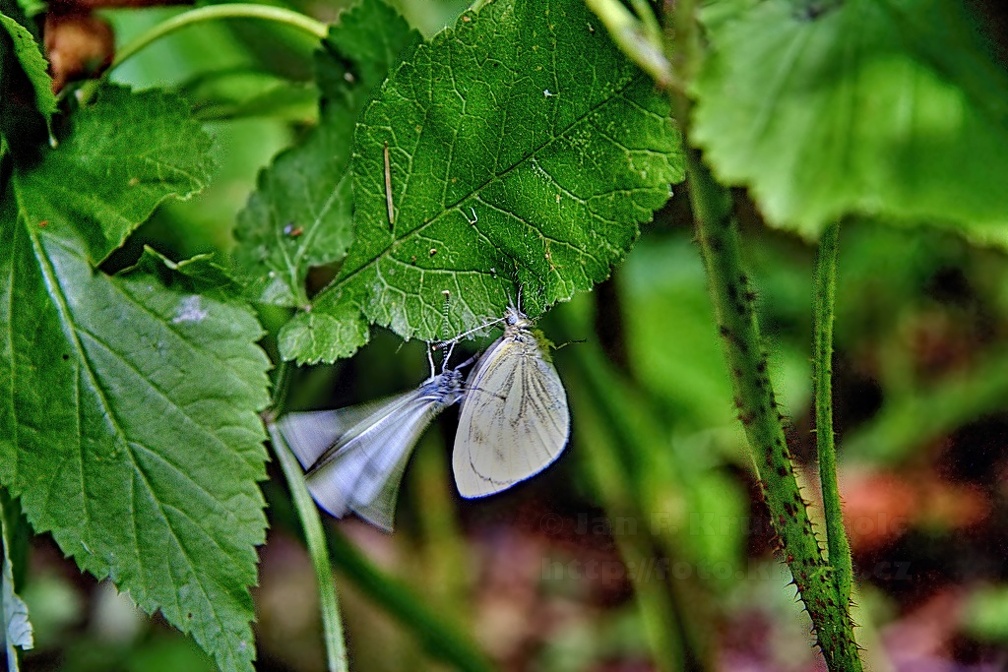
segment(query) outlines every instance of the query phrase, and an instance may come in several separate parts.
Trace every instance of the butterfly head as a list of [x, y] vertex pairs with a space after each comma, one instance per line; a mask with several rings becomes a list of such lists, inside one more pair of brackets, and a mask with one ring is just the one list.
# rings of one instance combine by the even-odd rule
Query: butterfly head
[[510, 306], [505, 310], [504, 320], [506, 329], [510, 331], [528, 330], [532, 328], [533, 322], [528, 317], [517, 308]]

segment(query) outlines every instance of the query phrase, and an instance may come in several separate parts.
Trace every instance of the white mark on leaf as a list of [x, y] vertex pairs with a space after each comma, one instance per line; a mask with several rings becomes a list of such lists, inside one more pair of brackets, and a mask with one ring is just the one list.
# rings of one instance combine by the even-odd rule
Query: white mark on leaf
[[208, 316], [208, 311], [202, 307], [201, 297], [197, 295], [193, 295], [184, 298], [181, 302], [175, 316], [172, 320], [173, 324], [188, 322], [200, 323]]

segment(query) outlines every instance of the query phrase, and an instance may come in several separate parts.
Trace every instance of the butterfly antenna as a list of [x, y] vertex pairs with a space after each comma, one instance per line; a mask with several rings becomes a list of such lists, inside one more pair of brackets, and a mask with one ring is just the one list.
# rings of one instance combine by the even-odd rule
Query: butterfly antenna
[[457, 335], [453, 338], [442, 341], [438, 344], [438, 347], [442, 347], [455, 344], [468, 337], [478, 332], [493, 326], [505, 320], [504, 316], [490, 320], [479, 326]]
[[448, 351], [444, 356], [442, 362], [442, 373], [446, 372], [447, 365], [452, 355], [456, 342], [452, 341], [453, 342], [448, 343]]
[[587, 342], [587, 338], [583, 338], [577, 339], [568, 340], [561, 344], [551, 348], [555, 351], [557, 351], [569, 345], [574, 344], [581, 344]]
[[442, 310], [442, 333], [446, 332], [450, 322], [449, 318], [451, 293], [450, 290], [445, 289], [442, 292], [444, 299]]

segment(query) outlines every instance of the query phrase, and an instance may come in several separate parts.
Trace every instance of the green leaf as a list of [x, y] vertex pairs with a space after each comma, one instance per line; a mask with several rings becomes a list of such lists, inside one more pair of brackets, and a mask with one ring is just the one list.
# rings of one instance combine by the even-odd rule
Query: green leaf
[[707, 290], [703, 267], [694, 247], [684, 236], [666, 240], [644, 240], [621, 269], [618, 279], [626, 317], [625, 336], [631, 367], [637, 379], [654, 397], [674, 410], [671, 414], [691, 429], [732, 426], [734, 419], [731, 384], [724, 374], [724, 359], [718, 342], [709, 336], [716, 331], [716, 323]]
[[695, 85], [696, 101], [692, 137], [721, 181], [748, 186], [769, 222], [816, 239], [827, 223], [850, 213], [871, 214], [898, 221], [924, 220], [947, 226], [985, 242], [1008, 246], [1008, 195], [1003, 178], [1008, 169], [1008, 77], [988, 55], [964, 6], [937, 0], [848, 0], [814, 16], [785, 0], [746, 3], [730, 0], [727, 7], [749, 6], [743, 10], [729, 13], [724, 2], [715, 3], [707, 25], [714, 50]]
[[15, 55], [31, 84], [35, 94], [35, 104], [39, 112], [44, 115], [47, 125], [57, 108], [56, 98], [52, 91], [52, 82], [48, 72], [48, 64], [43, 56], [39, 46], [29, 31], [12, 18], [0, 13], [0, 24], [10, 36], [13, 43]]
[[[498, 316], [521, 288], [524, 307], [533, 316], [606, 278], [638, 236], [638, 226], [669, 199], [669, 184], [684, 178], [679, 134], [669, 115], [669, 105], [646, 76], [617, 49], [581, 2], [516, 3], [502, 0], [462, 16], [457, 24], [416, 49], [395, 71], [361, 116], [355, 136], [353, 172], [356, 240], [333, 283], [317, 297], [310, 312], [298, 315], [280, 333], [282, 357], [303, 361], [329, 361], [349, 355], [367, 341], [370, 322], [388, 326], [405, 339], [446, 337]], [[394, 224], [388, 214], [384, 157], [388, 145]]]
[[[255, 342], [263, 333], [251, 308], [230, 298], [224, 275], [204, 258], [175, 265], [147, 250], [136, 267], [111, 278], [90, 264], [118, 234], [134, 228], [164, 197], [178, 192], [180, 175], [206, 175], [210, 161], [204, 153], [175, 156], [156, 182], [152, 167], [175, 135], [193, 134], [188, 146], [209, 145], [199, 129], [183, 123], [185, 106], [179, 99], [157, 93], [133, 94], [118, 88], [103, 93], [95, 107], [82, 111], [74, 127], [90, 134], [89, 125], [147, 117], [143, 125], [120, 124], [109, 132], [123, 148], [108, 180], [131, 174], [147, 176], [128, 199], [110, 194], [109, 187], [62, 174], [68, 165], [84, 165], [95, 148], [75, 137], [48, 152], [36, 167], [15, 169], [0, 205], [0, 325], [0, 480], [20, 501], [36, 532], [50, 531], [61, 549], [98, 578], [109, 577], [149, 613], [159, 609], [170, 623], [193, 636], [223, 670], [251, 670], [255, 652], [250, 625], [254, 607], [247, 587], [256, 581], [256, 545], [264, 541], [263, 499], [255, 482], [265, 477], [264, 431], [255, 411], [267, 405], [267, 359]], [[36, 190], [56, 183], [61, 175], [75, 190], [40, 195]]]
[[[257, 301], [288, 306], [306, 306], [305, 281], [309, 268], [342, 259], [353, 239], [351, 182], [349, 171], [354, 121], [372, 89], [380, 83], [404, 46], [420, 38], [395, 11], [377, 0], [369, 0], [342, 15], [340, 23], [333, 26], [315, 61], [323, 96], [319, 125], [298, 145], [280, 154], [259, 176], [257, 190], [239, 215], [235, 234], [238, 244], [234, 251], [234, 262]], [[347, 62], [358, 64], [359, 70], [348, 69]]]
[[211, 141], [198, 124], [191, 120], [188, 108], [176, 98], [154, 90], [133, 94], [123, 87], [104, 87], [98, 94], [95, 102], [73, 116], [71, 136], [61, 141], [58, 151], [49, 152], [41, 169], [24, 171], [18, 175], [21, 214], [52, 213], [74, 225], [66, 229], [58, 225], [48, 231], [51, 235], [66, 238], [83, 237], [90, 260], [95, 263], [102, 261], [147, 217], [156, 205], [169, 196], [185, 198], [203, 189], [209, 180], [212, 163], [208, 158]]

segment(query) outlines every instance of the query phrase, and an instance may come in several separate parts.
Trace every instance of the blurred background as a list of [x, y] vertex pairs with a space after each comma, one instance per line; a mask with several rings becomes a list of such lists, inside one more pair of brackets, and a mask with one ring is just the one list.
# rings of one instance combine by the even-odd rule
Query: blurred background
[[[714, 325], [686, 199], [678, 195], [657, 217], [611, 280], [551, 311], [539, 325], [560, 348], [553, 357], [568, 390], [572, 413], [572, 441], [560, 460], [544, 473], [500, 495], [481, 500], [461, 500], [451, 479], [450, 456], [458, 409], [451, 409], [423, 436], [403, 482], [394, 535], [356, 521], [327, 519], [352, 665], [357, 670], [447, 669], [445, 647], [476, 645], [497, 669], [538, 671], [759, 670], [822, 670], [790, 578], [774, 553]], [[1001, 252], [976, 248], [946, 234], [858, 220], [841, 229], [834, 377], [841, 489], [855, 564], [857, 633], [869, 670], [1008, 670], [1008, 261]], [[119, 69], [115, 78], [138, 87], [165, 86], [186, 92], [218, 141], [220, 164], [213, 185], [199, 198], [162, 207], [110, 264], [126, 266], [146, 243], [176, 259], [230, 248], [234, 216], [243, 207], [260, 168], [308, 127], [316, 115], [317, 95], [310, 83], [310, 41], [262, 23], [224, 22], [194, 27], [160, 41]], [[212, 664], [191, 642], [155, 618], [146, 617], [110, 585], [79, 574], [47, 535], [34, 539], [24, 594], [35, 627], [36, 648], [24, 658], [27, 670], [212, 670]], [[802, 240], [766, 229], [740, 193], [739, 215], [776, 389], [813, 517], [819, 516], [811, 396], [811, 279], [815, 249]], [[274, 463], [265, 484], [271, 526], [255, 591], [259, 670], [315, 671], [325, 669], [315, 579], [280, 470]], [[423, 346], [377, 329], [372, 342], [350, 361], [298, 371], [288, 405], [293, 410], [351, 405], [412, 388], [429, 374]], [[465, 2], [393, 2], [428, 37], [455, 18]], [[119, 44], [180, 10], [157, 8], [106, 13]], [[324, 20], [334, 19], [342, 3], [292, 5]], [[265, 309], [261, 319], [274, 333], [288, 315]]]

